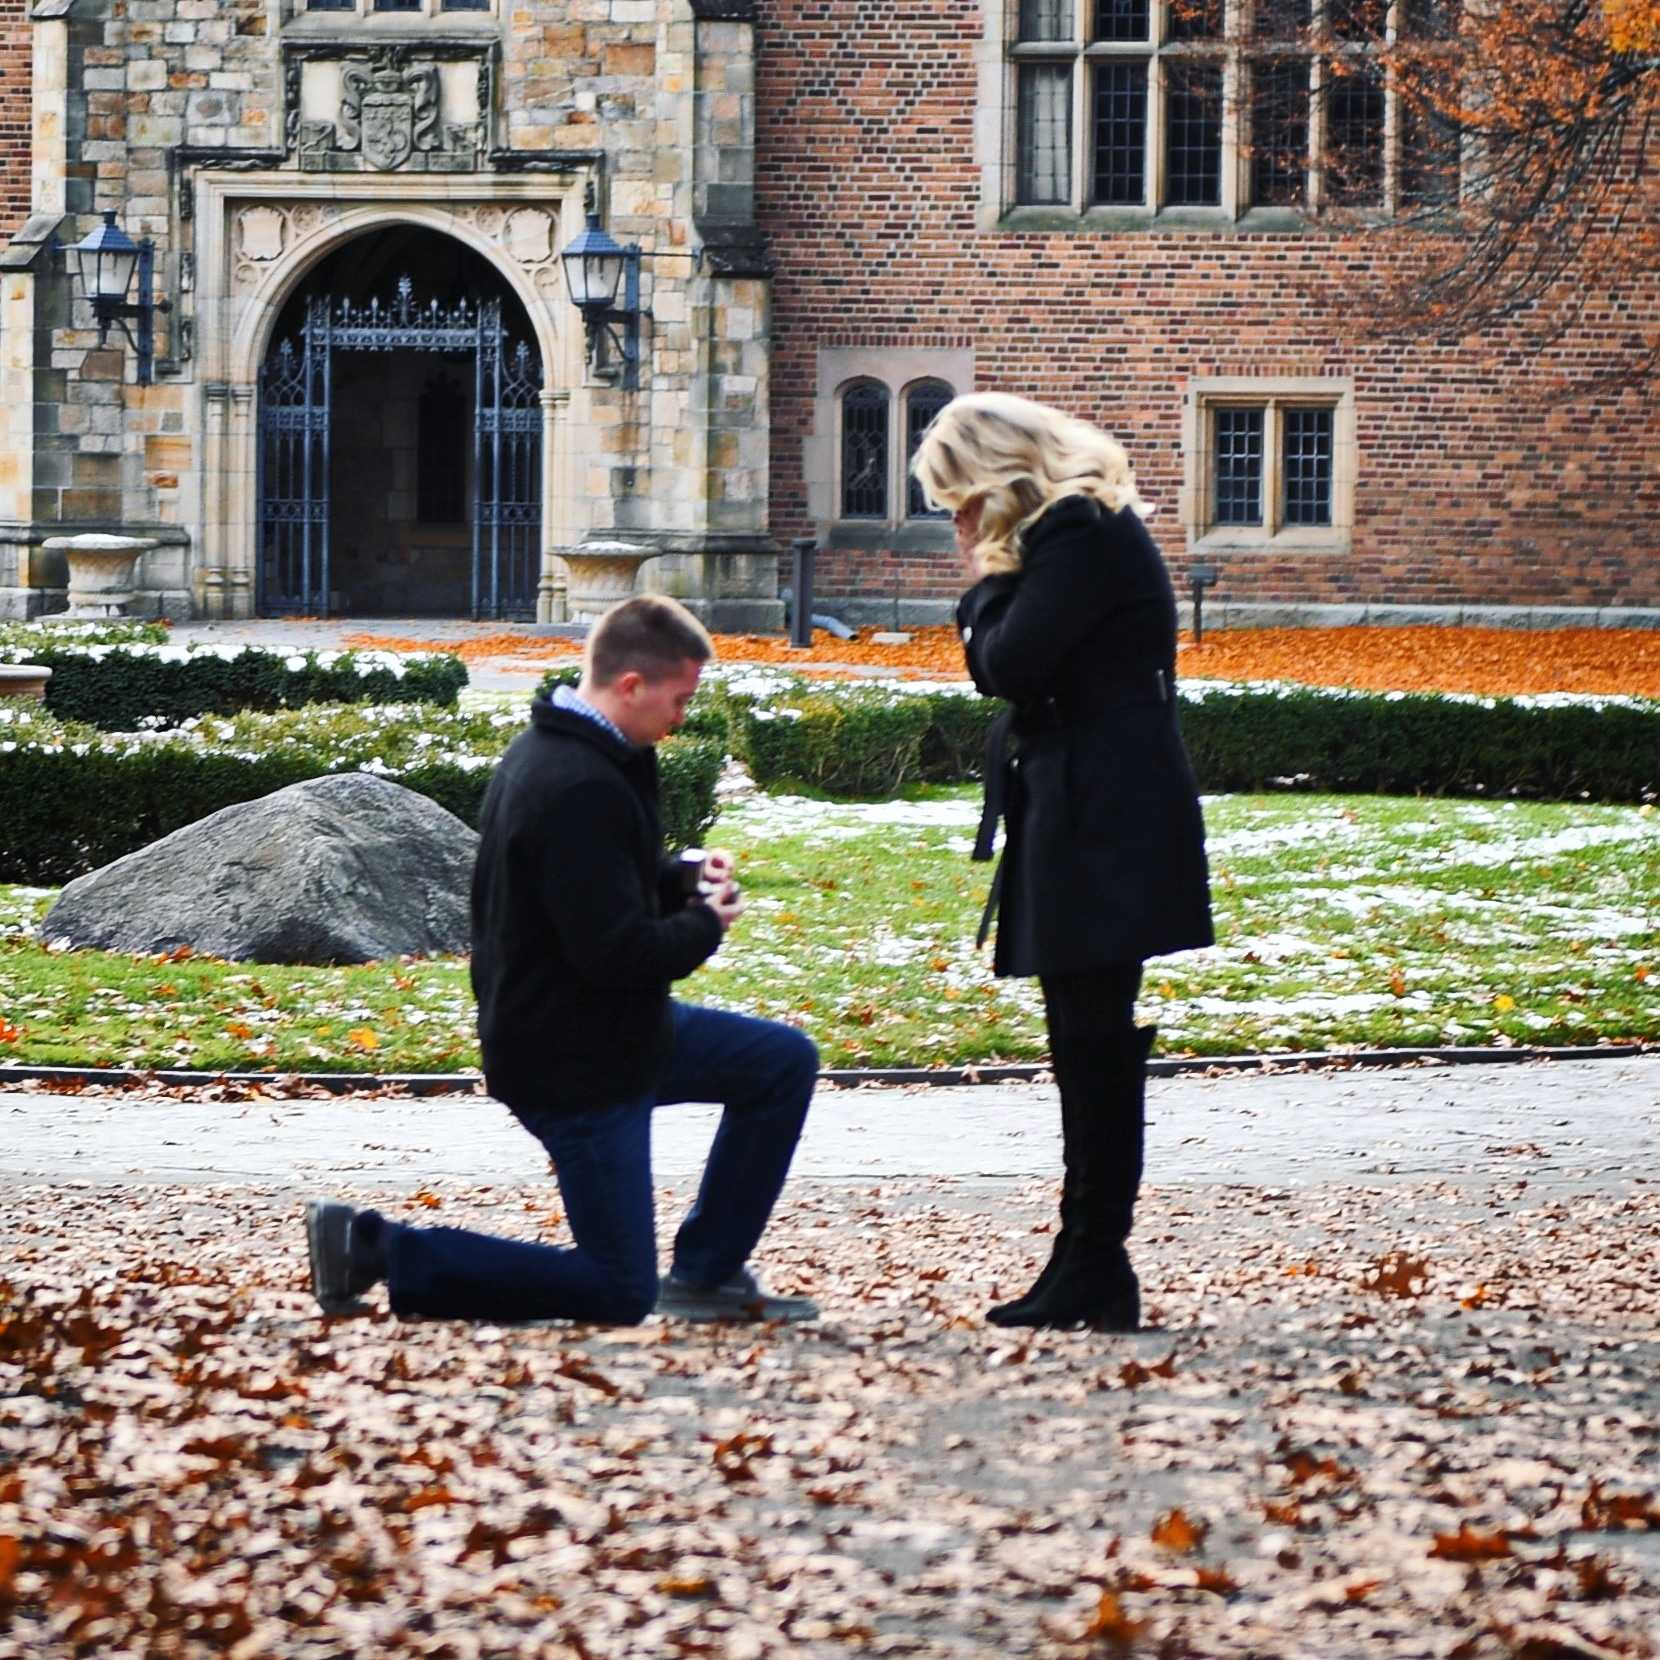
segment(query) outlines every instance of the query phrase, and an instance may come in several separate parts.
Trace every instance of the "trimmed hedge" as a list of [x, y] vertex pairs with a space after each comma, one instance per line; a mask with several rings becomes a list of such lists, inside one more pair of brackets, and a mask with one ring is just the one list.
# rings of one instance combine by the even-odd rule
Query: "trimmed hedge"
[[[346, 710], [367, 728], [327, 743], [322, 719], [309, 734], [294, 717], [245, 715], [219, 732], [194, 731], [145, 739], [111, 739], [84, 725], [0, 711], [0, 880], [43, 886], [59, 885], [220, 809], [329, 772], [368, 770], [427, 796], [475, 827], [494, 763], [523, 723], [497, 721], [491, 742], [478, 742], [480, 717], [455, 720], [456, 732], [438, 736], [396, 723], [403, 710]], [[666, 838], [674, 846], [701, 844], [717, 812], [715, 788], [724, 759], [724, 747], [699, 739], [673, 739], [659, 748], [662, 806]], [[303, 711], [323, 717], [336, 711]]]
[[[1660, 797], [1660, 701], [1553, 697], [1499, 699], [1448, 695], [1353, 692], [1340, 689], [1189, 682], [1181, 688], [1181, 726], [1201, 788], [1211, 793], [1272, 789], [1640, 802]], [[994, 699], [901, 683], [847, 686], [780, 681], [749, 693], [725, 692], [735, 749], [764, 788], [792, 779], [836, 795], [875, 796], [907, 781], [966, 782], [981, 776], [987, 727], [1005, 705]], [[919, 744], [913, 722], [923, 715]]]
[[194, 717], [326, 703], [422, 703], [453, 707], [469, 676], [461, 658], [447, 652], [400, 657], [386, 652], [289, 651], [250, 645], [235, 650], [207, 647], [195, 649], [143, 643], [90, 643], [48, 637], [39, 641], [0, 639], [0, 662], [35, 662], [53, 669], [45, 700], [54, 715], [110, 731], [178, 725]]
[[1216, 792], [1288, 787], [1326, 792], [1508, 796], [1624, 802], [1650, 800], [1660, 793], [1660, 702], [1552, 699], [1490, 699], [1423, 694], [1357, 693], [1305, 687], [1197, 686], [1183, 687], [1181, 726], [1202, 789]]
[[170, 638], [169, 624], [152, 619], [77, 620], [0, 621], [0, 651], [21, 650], [22, 657], [7, 657], [11, 661], [39, 661], [34, 652], [64, 645], [133, 644], [166, 645]]
[[888, 794], [920, 776], [924, 741], [935, 716], [931, 704], [922, 698], [895, 693], [891, 688], [839, 687], [834, 690], [806, 690], [761, 703], [734, 698], [729, 704], [733, 748], [762, 788], [791, 779], [836, 795], [877, 796]]

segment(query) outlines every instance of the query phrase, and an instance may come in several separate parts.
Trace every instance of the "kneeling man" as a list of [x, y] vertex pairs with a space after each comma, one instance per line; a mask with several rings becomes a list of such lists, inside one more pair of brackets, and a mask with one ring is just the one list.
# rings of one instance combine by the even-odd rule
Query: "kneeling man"
[[[693, 893], [662, 845], [655, 745], [681, 724], [713, 646], [699, 621], [668, 597], [641, 594], [611, 609], [589, 633], [581, 685], [533, 702], [530, 727], [510, 746], [486, 793], [472, 894], [473, 974], [487, 1087], [551, 1155], [574, 1244], [558, 1248], [455, 1229], [409, 1226], [329, 1200], [306, 1206], [313, 1291], [326, 1309], [343, 1309], [385, 1279], [395, 1314], [513, 1321], [548, 1317], [632, 1325], [656, 1311], [691, 1319], [810, 1319], [818, 1312], [808, 1299], [768, 1296], [746, 1265], [780, 1194], [813, 1092], [819, 1058], [811, 1041], [790, 1026], [674, 1002], [669, 987], [712, 955], [743, 908], [730, 853], [710, 852]], [[724, 1110], [696, 1200], [676, 1235], [671, 1270], [658, 1282], [650, 1146], [651, 1114], [659, 1104], [716, 1101]]]

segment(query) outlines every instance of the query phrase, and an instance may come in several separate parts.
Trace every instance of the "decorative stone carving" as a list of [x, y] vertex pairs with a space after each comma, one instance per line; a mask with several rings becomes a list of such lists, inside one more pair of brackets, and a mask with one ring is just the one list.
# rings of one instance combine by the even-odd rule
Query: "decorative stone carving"
[[548, 214], [540, 208], [523, 208], [515, 210], [508, 218], [506, 229], [506, 246], [516, 260], [525, 265], [535, 265], [548, 259], [552, 252], [552, 225]]
[[268, 261], [279, 257], [283, 252], [286, 236], [286, 220], [281, 212], [269, 207], [262, 206], [245, 209], [238, 218], [239, 250], [243, 258], [254, 261]]
[[290, 212], [290, 218], [296, 234], [303, 237], [312, 234], [338, 216], [338, 208], [332, 204], [319, 203], [314, 201], [302, 201], [293, 206]]
[[440, 40], [357, 48], [345, 44], [289, 46], [285, 55], [285, 141], [305, 170], [444, 172], [476, 171], [488, 146], [489, 101], [493, 96], [493, 66], [485, 48]]

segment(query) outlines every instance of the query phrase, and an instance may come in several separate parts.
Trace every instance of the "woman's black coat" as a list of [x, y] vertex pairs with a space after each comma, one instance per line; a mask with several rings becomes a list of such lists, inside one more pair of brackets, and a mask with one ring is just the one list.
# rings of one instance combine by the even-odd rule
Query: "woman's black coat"
[[970, 672], [981, 692], [1010, 702], [1015, 745], [1005, 775], [1005, 840], [994, 967], [999, 975], [1056, 975], [1087, 971], [1213, 943], [1202, 816], [1191, 767], [1179, 734], [1175, 693], [1176, 609], [1168, 573], [1139, 516], [1128, 508], [1114, 514], [1085, 496], [1061, 500], [1023, 534], [1020, 572], [985, 577], [960, 599], [957, 616]]

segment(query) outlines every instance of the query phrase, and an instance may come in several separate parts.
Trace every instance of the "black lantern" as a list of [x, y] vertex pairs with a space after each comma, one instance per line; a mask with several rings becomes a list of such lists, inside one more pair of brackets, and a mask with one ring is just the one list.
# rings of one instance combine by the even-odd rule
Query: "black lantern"
[[[151, 385], [153, 360], [153, 318], [155, 310], [169, 310], [168, 304], [151, 298], [154, 246], [148, 238], [136, 243], [117, 225], [115, 211], [105, 211], [103, 223], [73, 247], [81, 288], [98, 321], [100, 342], [106, 341], [111, 323], [118, 322], [137, 356], [137, 383]], [[136, 332], [128, 327], [128, 318], [135, 322]]]
[[608, 358], [613, 351], [620, 364], [620, 385], [630, 391], [638, 388], [639, 340], [639, 275], [641, 251], [637, 245], [620, 245], [602, 228], [591, 186], [587, 198], [586, 225], [561, 252], [571, 300], [583, 312], [590, 362], [597, 377], [609, 379], [618, 377]]

